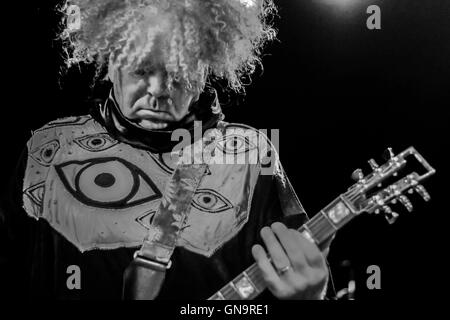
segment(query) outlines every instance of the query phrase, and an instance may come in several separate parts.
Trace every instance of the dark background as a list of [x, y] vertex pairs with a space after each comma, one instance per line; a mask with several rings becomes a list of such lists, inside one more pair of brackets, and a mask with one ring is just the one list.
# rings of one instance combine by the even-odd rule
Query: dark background
[[[444, 217], [448, 214], [444, 203], [448, 188], [445, 182], [448, 144], [450, 64], [450, 1], [396, 0], [277, 0], [280, 17], [275, 20], [279, 33], [279, 40], [268, 46], [264, 60], [264, 73], [255, 75], [245, 97], [231, 98], [234, 105], [226, 110], [228, 121], [245, 123], [260, 129], [280, 128], [280, 157], [293, 185], [307, 210], [311, 216], [351, 185], [350, 173], [359, 166], [369, 173], [367, 160], [373, 157], [379, 160], [384, 149], [389, 146], [398, 152], [413, 144], [438, 171], [426, 184], [433, 200], [425, 205], [418, 200], [413, 214], [404, 213], [394, 225], [388, 225], [382, 217], [361, 216], [339, 232], [332, 246], [330, 258], [337, 289], [342, 289], [348, 279], [348, 269], [339, 266], [343, 260], [350, 260], [357, 282], [356, 299], [395, 299], [440, 296], [436, 289], [444, 287], [447, 277], [444, 251], [438, 247], [445, 242]], [[32, 131], [55, 118], [87, 113], [86, 100], [91, 93], [89, 80], [92, 74], [90, 70], [73, 70], [64, 78], [59, 77], [61, 59], [58, 42], [54, 41], [58, 18], [52, 9], [57, 0], [18, 4], [3, 16], [11, 18], [4, 28], [4, 85], [2, 110], [3, 168], [0, 178], [5, 182]], [[381, 7], [382, 30], [366, 29], [367, 7], [375, 3]], [[366, 285], [368, 265], [378, 265], [381, 269], [381, 290], [367, 290]], [[104, 90], [96, 90], [96, 96], [104, 94]]]

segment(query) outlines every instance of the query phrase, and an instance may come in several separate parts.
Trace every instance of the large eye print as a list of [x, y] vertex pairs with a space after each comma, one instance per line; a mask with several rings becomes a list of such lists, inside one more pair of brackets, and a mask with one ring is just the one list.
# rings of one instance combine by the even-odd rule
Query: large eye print
[[56, 170], [64, 185], [71, 194], [78, 200], [87, 205], [102, 208], [108, 208], [121, 209], [130, 207], [157, 199], [161, 198], [161, 193], [152, 180], [141, 170], [136, 166], [120, 158], [99, 158], [83, 161], [72, 161], [56, 166]]
[[218, 213], [233, 208], [233, 206], [230, 201], [226, 199], [226, 198], [215, 191], [210, 189], [199, 189], [196, 193], [193, 198], [192, 205], [198, 210], [210, 213]]
[[250, 141], [249, 137], [236, 134], [230, 134], [223, 137], [223, 139], [218, 142], [217, 146], [219, 150], [226, 154], [234, 154], [234, 155], [247, 152], [253, 150], [257, 147], [253, 141]]
[[42, 165], [45, 166], [50, 166], [56, 154], [60, 147], [59, 141], [57, 140], [52, 140], [32, 152], [30, 156], [36, 161]]
[[118, 144], [118, 141], [117, 141], [113, 139], [108, 135], [104, 133], [99, 133], [101, 134], [96, 134], [83, 137], [75, 139], [75, 142], [82, 148], [89, 151], [94, 152], [98, 152], [106, 150]]

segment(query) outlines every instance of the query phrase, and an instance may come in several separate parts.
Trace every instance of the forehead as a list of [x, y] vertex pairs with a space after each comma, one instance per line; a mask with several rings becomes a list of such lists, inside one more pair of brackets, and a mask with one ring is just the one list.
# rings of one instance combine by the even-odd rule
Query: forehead
[[133, 41], [133, 45], [138, 57], [141, 57], [141, 63], [150, 64], [156, 64], [165, 63], [167, 58], [167, 53], [170, 48], [170, 44], [172, 36], [172, 24], [169, 15], [162, 15], [160, 16], [155, 16], [154, 19], [149, 19], [141, 24], [136, 30], [135, 37]]

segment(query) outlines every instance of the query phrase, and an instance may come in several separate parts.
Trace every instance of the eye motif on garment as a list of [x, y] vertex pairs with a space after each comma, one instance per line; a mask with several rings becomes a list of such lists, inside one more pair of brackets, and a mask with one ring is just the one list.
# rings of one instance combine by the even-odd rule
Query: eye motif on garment
[[44, 166], [50, 166], [56, 154], [60, 147], [59, 141], [57, 140], [53, 140], [49, 142], [40, 147], [34, 151], [32, 151], [30, 155], [33, 159], [39, 163]]
[[42, 211], [42, 207], [45, 190], [45, 182], [41, 182], [37, 184], [32, 186], [31, 186], [25, 190], [24, 191], [24, 192], [29, 199], [40, 209], [38, 209], [39, 215]]
[[146, 212], [135, 219], [135, 221], [148, 230], [149, 230], [156, 212], [155, 210], [151, 210], [147, 212]]
[[196, 191], [196, 192], [192, 200], [192, 206], [201, 211], [211, 213], [218, 213], [233, 208], [233, 206], [230, 201], [226, 199], [226, 198], [215, 191], [210, 189], [200, 189]]
[[154, 183], [141, 169], [129, 162], [120, 158], [96, 158], [91, 160], [81, 161], [71, 161], [56, 166], [57, 173], [66, 188], [76, 199], [85, 204], [90, 206], [102, 208], [120, 209], [127, 208], [157, 199], [161, 198], [161, 193]]
[[173, 173], [175, 169], [169, 166], [164, 159], [163, 154], [159, 154], [157, 155], [150, 152], [148, 152], [149, 155], [162, 170], [169, 174], [173, 174]]
[[217, 144], [217, 148], [222, 152], [226, 154], [234, 154], [234, 155], [247, 152], [253, 150], [257, 148], [257, 145], [246, 136], [244, 136], [237, 134], [228, 134], [221, 139]]
[[76, 143], [82, 148], [89, 151], [94, 152], [98, 152], [106, 150], [118, 144], [118, 142], [105, 133], [100, 133], [98, 134], [90, 135], [75, 139], [75, 143]]

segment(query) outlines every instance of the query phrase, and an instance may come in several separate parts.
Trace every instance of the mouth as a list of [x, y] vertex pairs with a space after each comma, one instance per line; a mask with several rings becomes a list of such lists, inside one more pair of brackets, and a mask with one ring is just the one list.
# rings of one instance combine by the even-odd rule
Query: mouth
[[146, 129], [157, 130], [165, 129], [175, 122], [175, 120], [169, 112], [160, 110], [155, 110], [141, 109], [136, 112], [136, 114], [138, 117], [137, 123]]
[[167, 129], [169, 126], [170, 125], [166, 122], [160, 122], [152, 120], [142, 119], [136, 123], [138, 124], [138, 125], [146, 129], [153, 130], [160, 130]]
[[142, 119], [151, 120], [157, 122], [170, 122], [174, 121], [173, 117], [169, 112], [161, 110], [160, 110], [141, 109], [136, 112], [137, 116]]
[[169, 99], [163, 98], [156, 98], [152, 96], [146, 96], [136, 102], [134, 106], [134, 122], [145, 128], [150, 129], [165, 129], [173, 124], [177, 122], [176, 116], [170, 112], [173, 108], [173, 106]]

